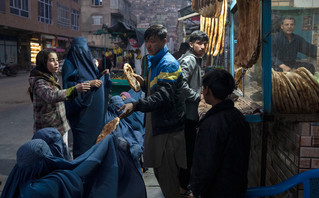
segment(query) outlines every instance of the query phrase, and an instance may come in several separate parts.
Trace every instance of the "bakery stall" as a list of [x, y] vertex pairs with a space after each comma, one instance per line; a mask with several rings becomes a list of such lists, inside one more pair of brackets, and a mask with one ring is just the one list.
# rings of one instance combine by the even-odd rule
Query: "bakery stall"
[[[201, 15], [201, 29], [209, 34], [208, 54], [213, 62], [215, 55], [229, 50], [230, 54], [228, 65], [223, 66], [234, 76], [238, 88], [234, 93], [233, 99], [237, 108], [245, 115], [250, 124], [252, 130], [250, 166], [249, 171], [249, 187], [277, 184], [296, 174], [310, 169], [319, 168], [319, 83], [318, 77], [319, 73], [318, 43], [319, 5], [318, 1], [285, 0], [227, 0], [227, 9], [224, 1], [212, 0], [206, 1], [192, 0], [192, 8]], [[287, 16], [292, 16], [294, 23], [293, 33], [299, 36], [311, 46], [312, 52], [317, 51], [310, 56], [306, 54], [301, 49], [296, 55], [296, 63], [301, 64], [289, 71], [280, 70], [273, 62], [275, 48], [273, 44], [278, 44], [278, 41], [271, 43], [276, 35], [282, 31], [282, 19]], [[297, 186], [277, 197], [300, 197], [303, 187]], [[202, 101], [199, 108], [200, 113], [204, 114], [210, 107]], [[313, 65], [316, 70], [312, 71], [301, 66], [303, 62]], [[224, 42], [230, 42], [229, 48], [223, 48]], [[229, 23], [230, 28], [228, 40], [226, 28]], [[223, 2], [224, 6], [219, 6]]]

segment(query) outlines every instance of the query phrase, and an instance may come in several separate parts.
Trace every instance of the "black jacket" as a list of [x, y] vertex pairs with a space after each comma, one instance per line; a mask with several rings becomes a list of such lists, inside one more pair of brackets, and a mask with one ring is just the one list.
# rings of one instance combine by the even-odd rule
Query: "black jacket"
[[206, 115], [200, 120], [198, 134], [196, 139], [193, 162], [191, 174], [190, 186], [195, 195], [200, 195], [204, 198], [208, 197], [211, 198], [244, 198], [248, 181], [247, 176], [250, 147], [250, 139], [251, 134], [249, 125], [245, 118], [239, 110], [234, 107], [234, 103], [230, 100], [226, 100], [218, 104], [208, 111]]

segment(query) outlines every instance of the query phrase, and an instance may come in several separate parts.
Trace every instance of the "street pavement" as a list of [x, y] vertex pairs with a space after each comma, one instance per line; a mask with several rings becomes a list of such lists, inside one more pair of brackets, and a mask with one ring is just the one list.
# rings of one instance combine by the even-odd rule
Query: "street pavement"
[[[16, 77], [7, 77], [0, 74], [0, 150], [0, 195], [10, 172], [16, 163], [16, 152], [21, 145], [31, 139], [33, 134], [33, 114], [32, 105], [27, 90], [29, 85], [28, 78], [29, 73], [21, 69]], [[143, 174], [144, 181], [146, 186], [147, 194], [149, 198], [162, 198], [164, 197], [157, 182], [152, 169], [150, 169]]]

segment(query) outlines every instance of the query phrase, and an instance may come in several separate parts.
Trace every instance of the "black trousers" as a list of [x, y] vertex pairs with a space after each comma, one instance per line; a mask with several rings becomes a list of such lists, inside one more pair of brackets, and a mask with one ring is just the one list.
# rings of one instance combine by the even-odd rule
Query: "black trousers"
[[191, 167], [192, 165], [193, 155], [195, 142], [196, 138], [198, 121], [197, 121], [186, 119], [185, 122], [185, 131], [184, 129], [186, 146], [187, 166], [187, 169], [180, 169], [179, 176], [180, 186], [185, 189], [189, 189], [187, 187], [189, 184]]

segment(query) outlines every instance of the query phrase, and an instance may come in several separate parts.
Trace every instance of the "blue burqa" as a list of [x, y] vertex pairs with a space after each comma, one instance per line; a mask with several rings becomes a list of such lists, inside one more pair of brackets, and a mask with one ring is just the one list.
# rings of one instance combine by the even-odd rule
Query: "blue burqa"
[[[104, 118], [107, 106], [107, 98], [106, 96], [109, 91], [110, 80], [109, 75], [105, 75], [99, 78], [104, 84], [98, 88], [92, 88], [88, 93], [79, 93], [78, 97], [74, 100], [70, 100], [65, 102], [67, 116], [73, 133], [73, 155], [75, 158], [86, 151], [95, 144], [96, 140], [104, 125]], [[99, 76], [99, 70], [94, 64], [92, 55], [87, 45], [86, 37], [77, 37], [72, 40], [72, 44], [64, 63], [62, 70], [63, 87], [68, 88], [74, 86], [78, 83], [88, 80], [96, 80]]]
[[45, 141], [41, 139], [33, 139], [21, 146], [17, 152], [17, 162], [10, 174], [4, 187], [1, 198], [11, 197], [12, 198], [22, 197], [29, 198], [62, 198], [89, 197], [100, 198], [104, 197], [115, 198], [126, 198], [124, 197], [142, 198], [146, 197], [145, 185], [143, 179], [135, 167], [128, 150], [128, 143], [111, 134], [73, 161], [68, 161], [62, 158], [54, 156], [51, 152], [49, 147]]
[[[142, 119], [143, 115], [141, 112], [135, 112], [128, 117], [124, 119], [121, 119], [119, 124], [116, 130], [113, 132], [115, 135], [124, 139], [128, 142], [131, 155], [135, 163], [135, 164], [139, 171], [141, 171], [141, 169], [140, 158], [143, 153], [144, 147], [144, 132], [143, 123]], [[106, 118], [105, 123], [107, 123], [120, 115], [121, 112], [117, 111], [125, 104], [124, 102], [120, 96], [113, 96], [110, 101], [107, 112], [106, 113], [105, 120]], [[129, 100], [133, 100], [135, 99], [131, 99]]]
[[45, 141], [48, 145], [50, 149], [53, 156], [63, 158], [67, 160], [72, 160], [69, 150], [64, 142], [63, 137], [62, 137], [60, 132], [55, 128], [51, 127], [47, 127], [49, 128], [44, 128], [37, 131], [32, 138], [33, 139], [41, 139]]

